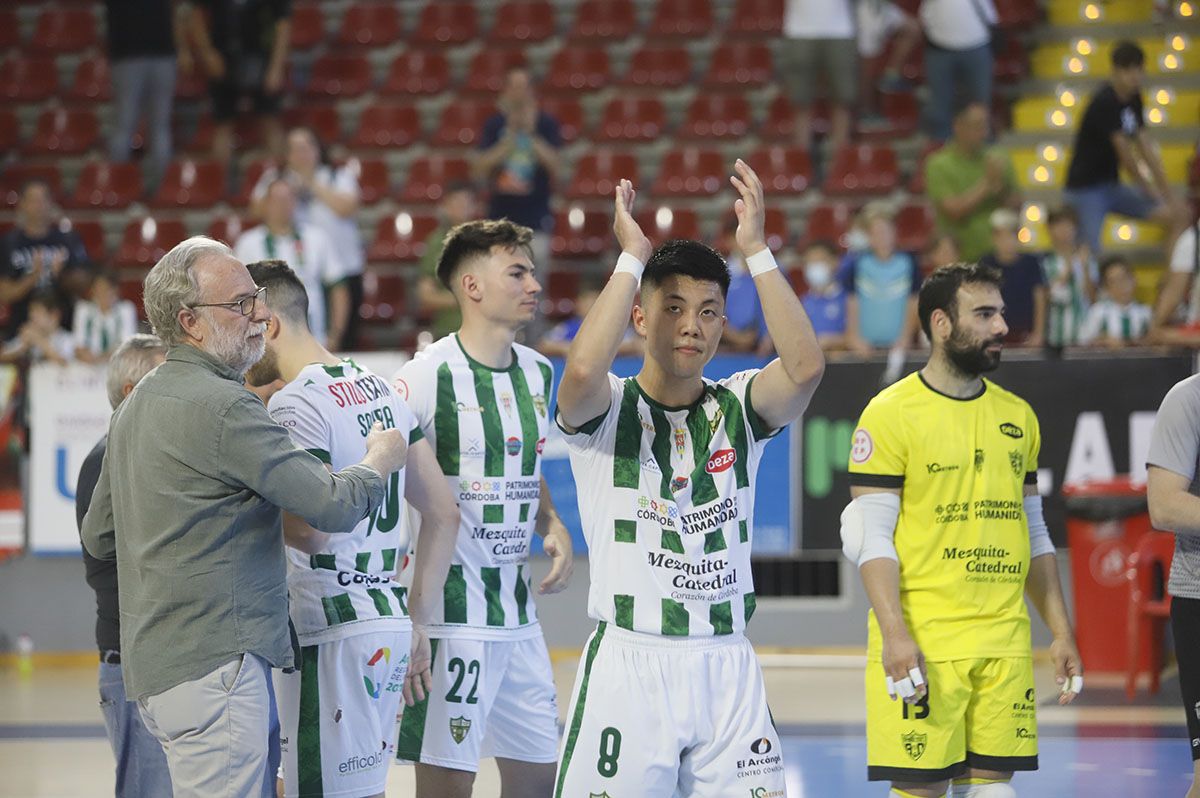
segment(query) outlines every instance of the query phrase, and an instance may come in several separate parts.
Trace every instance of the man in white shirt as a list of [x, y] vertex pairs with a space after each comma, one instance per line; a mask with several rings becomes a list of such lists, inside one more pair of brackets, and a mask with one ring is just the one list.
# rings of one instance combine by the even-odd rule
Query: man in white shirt
[[795, 141], [807, 150], [812, 148], [812, 105], [815, 98], [818, 76], [823, 73], [825, 93], [832, 103], [831, 125], [828, 138], [831, 151], [835, 151], [849, 140], [851, 109], [857, 102], [858, 58], [854, 4], [849, 0], [787, 0], [783, 29], [785, 41], [781, 50], [781, 71], [796, 109]]
[[951, 131], [952, 111], [960, 88], [966, 99], [991, 107], [993, 63], [992, 38], [998, 17], [993, 0], [923, 0], [919, 10], [919, 18], [926, 36], [925, 60], [929, 97], [926, 113], [927, 132], [935, 141], [942, 142], [949, 138]]
[[243, 233], [234, 246], [234, 255], [245, 264], [265, 260], [283, 260], [295, 271], [304, 284], [309, 296], [309, 320], [311, 329], [320, 341], [340, 342], [351, 314], [349, 290], [342, 280], [345, 270], [342, 258], [324, 231], [313, 225], [298, 222], [295, 217], [295, 191], [287, 180], [277, 178], [268, 186], [262, 206], [264, 223]]
[[[1200, 221], [1196, 221], [1176, 239], [1169, 264], [1169, 272], [1164, 281], [1155, 307], [1151, 335], [1155, 342], [1200, 346], [1200, 282], [1194, 278], [1200, 270]], [[1170, 326], [1181, 321], [1184, 326]]]

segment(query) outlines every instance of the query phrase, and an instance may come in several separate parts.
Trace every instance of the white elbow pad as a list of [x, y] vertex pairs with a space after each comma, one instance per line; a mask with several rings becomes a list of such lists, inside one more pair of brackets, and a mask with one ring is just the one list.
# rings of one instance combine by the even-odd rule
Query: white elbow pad
[[844, 556], [858, 566], [871, 559], [886, 558], [898, 561], [893, 539], [896, 525], [900, 511], [900, 496], [892, 493], [870, 493], [852, 500], [841, 513], [841, 534]]
[[1057, 551], [1051, 540], [1044, 517], [1042, 498], [1038, 495], [1024, 497], [1023, 504], [1029, 528], [1030, 542], [1030, 559], [1047, 554], [1053, 554]]

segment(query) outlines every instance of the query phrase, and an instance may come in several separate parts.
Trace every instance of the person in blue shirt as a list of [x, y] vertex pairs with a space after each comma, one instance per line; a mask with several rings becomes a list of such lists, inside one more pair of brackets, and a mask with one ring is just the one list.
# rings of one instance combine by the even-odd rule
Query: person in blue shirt
[[[543, 354], [549, 357], [565, 357], [584, 320], [606, 284], [606, 280], [596, 277], [583, 279], [576, 295], [572, 315], [555, 325], [542, 337], [536, 348]], [[617, 356], [640, 356], [642, 352], [642, 342], [630, 326], [627, 330], [626, 336], [618, 349]]]
[[837, 279], [837, 253], [834, 245], [827, 241], [814, 241], [804, 251], [803, 271], [808, 290], [800, 299], [813, 327], [823, 351], [840, 351], [846, 348], [846, 327], [847, 293]]
[[867, 232], [869, 247], [854, 258], [845, 263], [839, 278], [847, 297], [846, 314], [846, 345], [852, 351], [865, 358], [881, 348], [902, 353], [910, 344], [917, 328], [917, 295], [922, 281], [917, 261], [913, 254], [896, 250], [896, 233], [893, 214], [888, 206], [872, 203], [863, 210], [863, 226]]
[[979, 264], [999, 269], [1005, 278], [1000, 292], [1006, 307], [1005, 320], [1009, 329], [1007, 342], [1021, 346], [1039, 348], [1044, 346], [1048, 295], [1040, 259], [1036, 255], [1020, 251], [1019, 233], [1020, 221], [1016, 212], [1008, 209], [997, 209], [990, 217], [992, 231], [993, 251], [980, 259]]

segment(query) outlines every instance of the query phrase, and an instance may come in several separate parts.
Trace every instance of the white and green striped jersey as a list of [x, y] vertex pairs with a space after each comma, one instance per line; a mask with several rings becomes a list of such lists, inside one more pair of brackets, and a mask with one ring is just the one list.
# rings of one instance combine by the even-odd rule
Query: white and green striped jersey
[[[512, 366], [494, 370], [468, 357], [454, 333], [430, 345], [401, 368], [394, 386], [407, 401], [431, 444], [461, 510], [461, 523], [453, 561], [444, 587], [444, 600], [436, 607], [431, 625], [435, 637], [518, 640], [540, 634], [530, 582], [528, 554], [540, 502], [541, 455], [548, 429], [548, 411], [553, 373], [548, 359], [528, 347], [514, 344]], [[414, 553], [420, 547], [414, 527]]]
[[1152, 310], [1147, 306], [1133, 301], [1127, 305], [1120, 305], [1109, 299], [1101, 299], [1089, 309], [1080, 334], [1081, 343], [1088, 344], [1102, 338], [1108, 338], [1131, 342], [1141, 339], [1148, 333], [1152, 318]]
[[749, 561], [753, 534], [754, 479], [765, 443], [779, 430], [770, 430], [750, 405], [751, 388], [758, 370], [748, 370], [717, 382], [705, 379], [703, 396], [689, 407], [666, 408], [645, 394], [635, 379], [609, 375], [610, 409], [572, 434], [564, 430], [577, 489], [590, 566], [589, 616], [626, 629], [663, 636], [708, 636], [741, 633], [756, 607]]
[[[1042, 268], [1049, 290], [1048, 315], [1046, 325], [1046, 342], [1053, 347], [1071, 346], [1077, 344], [1081, 327], [1088, 309], [1088, 301], [1083, 289], [1085, 273], [1095, 273], [1096, 267], [1094, 259], [1084, 260], [1077, 256], [1068, 259], [1054, 251], [1042, 258]], [[1070, 273], [1065, 283], [1060, 281], [1064, 273]]]
[[[374, 628], [408, 627], [407, 591], [397, 580], [397, 566], [408, 548], [408, 539], [400, 524], [405, 474], [403, 469], [387, 478], [385, 499], [376, 512], [364, 519], [350, 534], [333, 534], [325, 551], [311, 555], [287, 548], [290, 615], [300, 641], [309, 646], [365, 630], [362, 623], [371, 623]], [[385, 427], [407, 430], [410, 445], [424, 436], [412, 412], [386, 381], [348, 359], [335, 366], [311, 364], [269, 400], [269, 415], [289, 432], [295, 442], [337, 471], [361, 461], [366, 452], [365, 438], [376, 420]]]

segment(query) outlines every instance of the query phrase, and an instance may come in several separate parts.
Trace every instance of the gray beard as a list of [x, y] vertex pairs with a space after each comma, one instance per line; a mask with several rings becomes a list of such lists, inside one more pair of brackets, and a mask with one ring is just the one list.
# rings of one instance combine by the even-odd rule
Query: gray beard
[[[214, 332], [208, 353], [242, 376], [264, 356], [266, 344], [265, 337], [260, 336], [254, 340], [239, 337], [225, 328], [213, 325]], [[257, 325], [263, 329], [266, 325]]]

